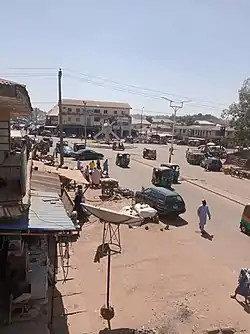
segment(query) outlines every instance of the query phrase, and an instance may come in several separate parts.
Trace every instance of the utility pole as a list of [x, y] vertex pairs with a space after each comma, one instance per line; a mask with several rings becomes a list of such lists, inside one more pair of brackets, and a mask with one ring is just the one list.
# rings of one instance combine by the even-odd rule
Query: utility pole
[[36, 107], [35, 116], [35, 139], [37, 136], [37, 130], [38, 116], [37, 108]]
[[184, 103], [191, 102], [191, 100], [187, 101], [175, 101], [171, 100], [166, 97], [162, 97], [163, 99], [168, 101], [170, 102], [170, 106], [173, 110], [174, 111], [173, 116], [173, 124], [172, 131], [171, 142], [171, 146], [169, 150], [169, 163], [171, 163], [172, 159], [173, 151], [174, 137], [176, 122], [176, 115], [178, 110], [184, 107]]
[[86, 101], [83, 101], [84, 109], [84, 131], [85, 145], [85, 149], [87, 145], [87, 114], [86, 105]]
[[143, 121], [143, 115], [144, 107], [142, 107], [141, 111], [140, 126], [140, 132], [142, 136]]
[[62, 107], [62, 72], [61, 67], [58, 72], [58, 100], [59, 118], [59, 128], [60, 146], [60, 162], [59, 166], [62, 167], [64, 164], [63, 144], [63, 132]]

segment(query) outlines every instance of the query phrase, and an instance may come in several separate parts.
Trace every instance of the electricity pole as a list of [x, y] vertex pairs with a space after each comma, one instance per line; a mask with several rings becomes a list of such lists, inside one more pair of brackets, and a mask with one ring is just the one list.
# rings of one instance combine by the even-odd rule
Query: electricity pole
[[63, 144], [63, 132], [62, 107], [62, 72], [61, 67], [58, 72], [58, 100], [59, 118], [59, 129], [60, 147], [60, 162], [59, 166], [62, 167], [64, 164]]
[[170, 102], [170, 106], [173, 110], [174, 111], [173, 116], [172, 136], [171, 137], [171, 146], [169, 150], [169, 163], [171, 163], [172, 159], [173, 151], [174, 137], [176, 122], [176, 115], [178, 110], [184, 107], [184, 103], [191, 102], [191, 100], [187, 101], [175, 101], [171, 100], [166, 97], [162, 97], [163, 99], [168, 101]]
[[87, 102], [83, 101], [84, 109], [84, 131], [85, 145], [85, 149], [87, 145], [87, 114], [86, 107], [86, 103]]
[[141, 111], [140, 126], [140, 133], [142, 137], [143, 120], [143, 115], [144, 107], [142, 107]]

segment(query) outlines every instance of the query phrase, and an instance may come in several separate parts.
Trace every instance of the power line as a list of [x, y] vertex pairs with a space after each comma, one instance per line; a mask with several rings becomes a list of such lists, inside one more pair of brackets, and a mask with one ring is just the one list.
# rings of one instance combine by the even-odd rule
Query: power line
[[193, 100], [207, 103], [224, 106], [228, 104], [227, 103], [217, 102], [219, 101], [204, 100], [198, 99], [194, 97], [185, 96], [173, 93], [164, 92], [159, 90], [156, 90], [148, 88], [130, 84], [122, 83], [118, 81], [113, 80], [103, 77], [81, 73], [77, 73], [71, 70], [67, 69], [64, 70], [70, 72], [74, 74], [79, 75], [79, 74], [84, 77], [90, 78], [94, 79], [93, 78], [108, 82], [110, 82], [119, 85], [133, 88], [143, 90], [150, 92], [158, 93], [162, 95], [175, 96], [179, 98]]
[[[101, 83], [93, 81], [93, 80], [76, 76], [66, 74], [65, 77], [78, 80], [83, 82], [92, 84], [103, 88], [107, 88], [107, 87], [113, 90], [114, 90], [140, 96], [148, 98], [157, 100], [161, 100], [161, 96], [154, 95], [150, 95], [145, 93], [136, 91], [131, 89], [125, 89], [121, 87], [113, 86], [105, 86], [105, 83]], [[219, 108], [214, 106], [204, 105], [196, 104], [191, 102], [190, 105], [193, 107], [198, 108], [206, 108], [212, 110], [218, 111]]]
[[[108, 82], [112, 83], [116, 85], [123, 86], [129, 88], [142, 90], [153, 93], [157, 93], [163, 95], [173, 96], [184, 99], [191, 99], [191, 100], [203, 103], [204, 102], [206, 104], [196, 104], [198, 103], [193, 104], [191, 105], [203, 108], [214, 108], [214, 110], [217, 110], [216, 107], [217, 106], [221, 108], [229, 106], [227, 105], [229, 104], [216, 101], [198, 99], [194, 97], [185, 96], [178, 94], [166, 92], [161, 91], [135, 85], [123, 83], [103, 77], [99, 76], [91, 75], [84, 73], [78, 72], [78, 73], [69, 69], [64, 69], [64, 71], [74, 74], [80, 79], [84, 79], [88, 80], [93, 79], [101, 80], [104, 82]], [[20, 71], [26, 70], [24, 71], [31, 70], [50, 70], [57, 71], [57, 69], [55, 68], [35, 68], [30, 67], [26, 68], [10, 68], [8, 69], [15, 70], [22, 70]], [[207, 106], [206, 103], [212, 104], [214, 106], [208, 105]], [[22, 76], [23, 76], [23, 74], [19, 72], [18, 74]], [[48, 74], [51, 75], [55, 75], [55, 71], [54, 74], [50, 73]], [[42, 73], [38, 73], [39, 77]], [[158, 95], [157, 98], [159, 98]], [[81, 77], [78, 76], [80, 75]]]

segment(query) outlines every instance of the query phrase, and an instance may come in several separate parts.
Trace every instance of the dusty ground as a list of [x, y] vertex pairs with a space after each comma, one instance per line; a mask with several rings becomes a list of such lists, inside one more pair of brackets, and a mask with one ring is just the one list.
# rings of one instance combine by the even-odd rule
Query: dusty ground
[[[112, 279], [111, 300], [116, 312], [111, 328], [133, 328], [165, 326], [163, 333], [202, 333], [204, 329], [218, 327], [231, 326], [250, 334], [249, 311], [241, 301], [237, 302], [229, 298], [235, 287], [238, 273], [241, 267], [249, 266], [249, 238], [239, 232], [239, 221], [242, 211], [242, 206], [184, 182], [175, 188], [185, 199], [188, 208], [178, 226], [172, 222], [169, 232], [156, 225], [150, 225], [147, 231], [145, 227], [133, 229], [123, 227], [121, 231], [123, 249], [121, 255], [114, 256], [112, 260]], [[101, 319], [99, 309], [105, 302], [106, 278], [106, 259], [101, 260], [100, 264], [93, 263], [96, 247], [101, 244], [102, 226], [93, 218], [91, 223], [84, 226], [80, 239], [72, 245], [69, 279], [66, 283], [57, 282], [59, 307], [55, 315], [56, 333], [69, 334], [97, 333], [106, 327], [106, 323]], [[181, 165], [183, 175], [227, 194], [236, 196], [244, 203], [249, 197], [249, 185], [247, 181], [239, 180], [217, 173], [205, 173], [200, 167], [188, 166], [182, 156], [184, 151], [181, 147], [175, 152], [175, 157]], [[119, 180], [122, 186], [138, 189], [143, 185], [150, 186], [152, 170], [141, 158], [139, 152], [135, 150], [131, 164], [131, 168], [124, 170], [115, 166], [113, 152], [109, 151], [111, 175]], [[197, 230], [196, 208], [202, 198], [206, 198], [212, 212], [212, 220], [208, 226], [208, 231], [214, 235], [213, 239], [203, 240]], [[87, 202], [98, 205], [122, 207], [128, 203], [100, 202], [99, 191], [87, 191], [86, 196]], [[157, 165], [165, 160], [163, 147], [156, 162], [148, 162]], [[38, 175], [36, 183], [44, 183], [44, 179]], [[63, 317], [64, 312], [67, 316]]]
[[[169, 231], [162, 229], [162, 225], [156, 225], [150, 224], [148, 230], [143, 227], [132, 229], [124, 226], [121, 231], [123, 249], [121, 255], [115, 255], [112, 259], [112, 279], [111, 300], [116, 312], [115, 318], [112, 322], [112, 328], [154, 328], [158, 326], [165, 326], [165, 333], [201, 333], [205, 329], [213, 327], [233, 326], [240, 329], [244, 329], [244, 325], [248, 323], [245, 312], [230, 300], [229, 296], [232, 290], [231, 280], [223, 279], [231, 276], [231, 270], [214, 257], [202, 246], [198, 231], [194, 232], [192, 228], [187, 227], [177, 228], [171, 227]], [[71, 268], [69, 276], [70, 280], [66, 284], [58, 283], [57, 288], [64, 295], [70, 295], [63, 298], [64, 306], [71, 315], [68, 318], [68, 334], [89, 333], [96, 333], [107, 326], [100, 316], [99, 308], [105, 303], [106, 275], [106, 259], [102, 259], [100, 264], [93, 263], [96, 247], [101, 244], [102, 230], [102, 225], [93, 218], [93, 223], [84, 227], [79, 240], [72, 247]], [[87, 192], [87, 199], [99, 205], [97, 191]], [[121, 201], [115, 204], [111, 202], [103, 202], [101, 206], [116, 207], [121, 207], [128, 204]], [[246, 332], [250, 332], [249, 324]]]

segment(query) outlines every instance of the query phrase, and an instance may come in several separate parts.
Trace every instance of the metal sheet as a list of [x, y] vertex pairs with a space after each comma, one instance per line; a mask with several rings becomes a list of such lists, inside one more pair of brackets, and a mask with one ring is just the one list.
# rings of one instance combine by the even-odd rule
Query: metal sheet
[[66, 212], [63, 204], [57, 193], [39, 192], [31, 192], [31, 204], [29, 212], [29, 221], [28, 228], [31, 230], [44, 230], [53, 232], [54, 231], [71, 231], [75, 230], [74, 224]]

